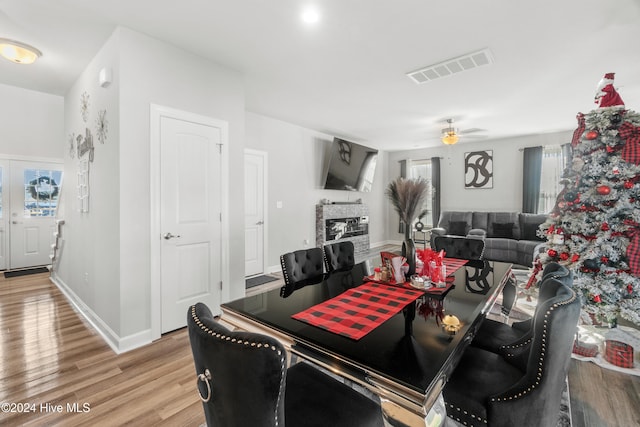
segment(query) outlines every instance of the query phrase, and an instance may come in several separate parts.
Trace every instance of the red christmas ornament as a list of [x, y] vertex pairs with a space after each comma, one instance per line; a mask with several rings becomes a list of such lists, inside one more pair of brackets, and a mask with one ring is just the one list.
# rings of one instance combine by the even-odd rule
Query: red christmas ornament
[[550, 257], [554, 258], [558, 255], [557, 251], [553, 249], [549, 249], [547, 253]]
[[609, 261], [608, 257], [604, 256], [601, 257], [601, 261], [603, 264], [607, 264]]
[[602, 302], [601, 297], [600, 295], [596, 295], [595, 297], [594, 295], [593, 301], [596, 303], [600, 303]]
[[606, 195], [610, 194], [611, 190], [611, 189], [609, 186], [605, 185], [600, 185], [596, 187], [596, 189], [597, 193], [601, 195]]
[[626, 181], [623, 185], [625, 189], [630, 189], [634, 187], [634, 183], [630, 181]]
[[615, 150], [616, 149], [612, 147], [607, 145], [606, 148], [607, 153], [613, 153]]
[[560, 259], [563, 261], [565, 261], [569, 259], [569, 254], [570, 253], [564, 252], [560, 254]]
[[585, 137], [588, 140], [593, 140], [597, 138], [598, 136], [598, 132], [594, 130], [586, 132]]
[[633, 290], [633, 288], [631, 284], [628, 284], [627, 287], [628, 293], [631, 294], [632, 294]]
[[571, 260], [572, 263], [576, 263], [579, 259], [581, 257], [577, 254], [573, 254], [575, 255], [572, 255]]
[[608, 224], [608, 222], [607, 224], [606, 222], [601, 225], [601, 230], [604, 231], [608, 231], [610, 228]]

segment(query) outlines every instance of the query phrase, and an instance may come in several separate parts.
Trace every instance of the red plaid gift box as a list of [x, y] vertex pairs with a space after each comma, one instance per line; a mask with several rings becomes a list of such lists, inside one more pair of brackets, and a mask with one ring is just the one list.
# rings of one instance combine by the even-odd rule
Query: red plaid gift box
[[605, 353], [604, 357], [608, 362], [620, 367], [627, 368], [634, 368], [633, 353], [634, 351], [631, 345], [615, 340], [605, 340]]
[[573, 348], [572, 352], [578, 355], [586, 357], [595, 357], [598, 352], [598, 346], [595, 344], [590, 344], [582, 342], [577, 339], [574, 341]]

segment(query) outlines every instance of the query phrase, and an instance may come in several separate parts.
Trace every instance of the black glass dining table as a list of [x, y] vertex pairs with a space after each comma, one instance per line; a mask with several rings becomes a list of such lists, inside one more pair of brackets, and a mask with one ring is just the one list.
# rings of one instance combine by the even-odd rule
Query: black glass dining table
[[[491, 261], [470, 261], [453, 273], [450, 286], [445, 292], [433, 293], [426, 291], [414, 301], [359, 339], [353, 339], [295, 319], [292, 316], [340, 295], [370, 280], [374, 265], [380, 264], [378, 258], [356, 264], [351, 268], [326, 274], [313, 280], [286, 284], [281, 288], [235, 300], [221, 305], [222, 321], [234, 328], [267, 334], [276, 337], [284, 344], [293, 360], [304, 359], [318, 365], [379, 396], [384, 417], [393, 425], [425, 425], [436, 401], [441, 401], [441, 391], [465, 349], [495, 302], [511, 272], [511, 264]], [[447, 316], [455, 316], [460, 325], [454, 331], [442, 324]]]

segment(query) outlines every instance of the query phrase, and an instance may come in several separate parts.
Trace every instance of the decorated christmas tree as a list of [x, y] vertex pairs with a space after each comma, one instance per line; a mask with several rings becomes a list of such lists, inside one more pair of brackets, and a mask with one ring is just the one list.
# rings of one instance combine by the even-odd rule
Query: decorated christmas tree
[[586, 114], [578, 113], [578, 127], [572, 136], [572, 162], [565, 171], [561, 182], [564, 186], [547, 221], [542, 224], [538, 233], [547, 238], [547, 248], [540, 256], [540, 267], [549, 262], [557, 262], [568, 267], [574, 274], [574, 288], [582, 301], [582, 317], [585, 322], [605, 322], [612, 324], [620, 317], [640, 325], [640, 114], [627, 109], [613, 85], [614, 73], [608, 73], [599, 83], [596, 98], [599, 107]]

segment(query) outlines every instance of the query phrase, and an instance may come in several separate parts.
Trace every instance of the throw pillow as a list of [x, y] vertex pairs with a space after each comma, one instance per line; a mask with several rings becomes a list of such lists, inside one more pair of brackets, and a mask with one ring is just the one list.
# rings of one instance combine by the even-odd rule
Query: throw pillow
[[492, 223], [493, 233], [493, 237], [500, 238], [513, 238], [513, 229], [514, 223]]
[[540, 225], [533, 223], [522, 223], [521, 226], [522, 238], [523, 240], [544, 241], [544, 239], [538, 236], [536, 233]]
[[467, 230], [467, 222], [465, 221], [453, 221], [449, 223], [449, 227], [447, 231], [447, 234], [462, 236], [466, 236]]

